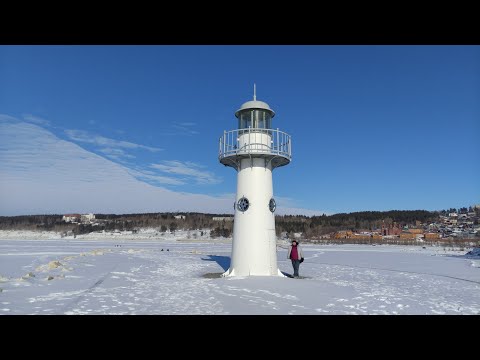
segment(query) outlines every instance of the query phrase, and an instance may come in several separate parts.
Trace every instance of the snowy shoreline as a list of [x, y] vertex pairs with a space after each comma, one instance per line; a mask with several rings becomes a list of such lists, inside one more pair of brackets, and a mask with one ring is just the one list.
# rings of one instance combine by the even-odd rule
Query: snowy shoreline
[[113, 241], [122, 240], [143, 240], [168, 241], [191, 242], [197, 243], [202, 242], [231, 243], [232, 239], [223, 237], [211, 238], [208, 231], [203, 230], [203, 236], [201, 235], [202, 230], [193, 231], [179, 230], [174, 233], [162, 233], [153, 228], [140, 229], [136, 234], [131, 231], [126, 231], [122, 232], [116, 231], [94, 232], [75, 236], [71, 235], [62, 237], [62, 233], [51, 231], [10, 230], [0, 230], [0, 241], [5, 240], [57, 240], [68, 240], [72, 239], [79, 240], [109, 240]]
[[[154, 228], [143, 228], [134, 233], [131, 231], [112, 231], [92, 232], [87, 234], [63, 236], [61, 232], [47, 231], [17, 230], [0, 230], [0, 241], [7, 240], [29, 240], [33, 241], [42, 240], [73, 240], [112, 241], [143, 241], [147, 240], [156, 241], [174, 242], [195, 243], [213, 243], [232, 244], [232, 238], [217, 237], [213, 238], [210, 235], [210, 230], [178, 230], [174, 233], [167, 232], [163, 233]], [[471, 250], [474, 246], [466, 246], [466, 244], [458, 244], [458, 246], [451, 246], [442, 244], [434, 245], [428, 245], [421, 243], [414, 243], [407, 245], [384, 243], [386, 244], [377, 243], [366, 246], [403, 246], [419, 248], [447, 248], [452, 251], [466, 251]], [[310, 242], [304, 239], [299, 240], [305, 245], [322, 246], [335, 245], [339, 246], [354, 245], [362, 245], [360, 244], [351, 244], [342, 242], [336, 243], [334, 242], [326, 244], [324, 243]], [[289, 244], [289, 239], [277, 239], [277, 245], [282, 248], [286, 248]]]

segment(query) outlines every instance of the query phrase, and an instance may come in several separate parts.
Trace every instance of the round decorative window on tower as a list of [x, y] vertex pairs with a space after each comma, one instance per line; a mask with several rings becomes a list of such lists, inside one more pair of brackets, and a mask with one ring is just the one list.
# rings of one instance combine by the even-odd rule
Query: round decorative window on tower
[[276, 203], [274, 199], [272, 197], [269, 202], [269, 208], [272, 213], [276, 210]]
[[238, 200], [237, 205], [238, 210], [244, 212], [248, 210], [249, 206], [249, 200], [247, 198], [243, 197], [242, 198]]

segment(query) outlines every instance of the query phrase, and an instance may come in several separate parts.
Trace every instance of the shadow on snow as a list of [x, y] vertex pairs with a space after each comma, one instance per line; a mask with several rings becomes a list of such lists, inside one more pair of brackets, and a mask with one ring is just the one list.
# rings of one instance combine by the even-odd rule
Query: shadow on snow
[[217, 264], [221, 266], [224, 271], [226, 271], [229, 269], [231, 260], [230, 257], [226, 256], [210, 255], [206, 255], [209, 257], [207, 258], [201, 258], [202, 260], [209, 261], [213, 261], [217, 262]]

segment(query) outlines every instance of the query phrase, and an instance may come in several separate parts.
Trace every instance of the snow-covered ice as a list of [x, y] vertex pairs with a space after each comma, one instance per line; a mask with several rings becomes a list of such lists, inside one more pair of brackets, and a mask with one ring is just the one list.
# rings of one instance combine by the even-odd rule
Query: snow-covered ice
[[[299, 269], [304, 279], [273, 277], [247, 277], [219, 278], [214, 275], [227, 269], [230, 261], [231, 243], [224, 238], [218, 241], [167, 237], [126, 237], [101, 234], [78, 238], [43, 238], [14, 240], [2, 231], [0, 243], [0, 314], [480, 314], [480, 268], [477, 259], [464, 255], [466, 251], [446, 251], [442, 248], [428, 247], [348, 245], [303, 245], [307, 257]], [[281, 271], [292, 274], [291, 262], [286, 259], [286, 249], [278, 247], [278, 264]]]

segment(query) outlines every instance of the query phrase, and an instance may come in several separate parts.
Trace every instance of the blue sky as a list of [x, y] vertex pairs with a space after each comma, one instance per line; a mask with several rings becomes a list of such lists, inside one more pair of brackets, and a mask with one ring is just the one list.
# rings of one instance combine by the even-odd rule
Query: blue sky
[[[257, 83], [257, 98], [268, 103], [277, 112], [272, 125], [292, 135], [292, 164], [274, 171], [274, 194], [285, 207], [331, 213], [370, 210], [411, 209], [440, 209], [480, 203], [480, 146], [480, 46], [103, 46], [0, 46], [0, 115], [43, 128], [55, 136], [120, 165], [138, 180], [175, 193], [206, 195], [206, 199], [227, 198], [236, 192], [236, 175], [233, 169], [221, 166], [217, 159], [218, 140], [223, 131], [237, 128], [234, 113], [242, 103], [252, 99], [253, 82]], [[24, 145], [5, 140], [2, 154], [4, 158]], [[43, 205], [44, 212], [54, 211], [54, 203]], [[16, 170], [0, 165], [0, 171], [11, 174]], [[35, 179], [35, 174], [24, 170], [21, 175]], [[4, 195], [10, 185], [5, 180], [2, 184]], [[51, 164], [51, 175], [54, 180], [57, 168]], [[45, 152], [50, 158], [56, 152]], [[29, 186], [38, 186], [33, 179]]]

